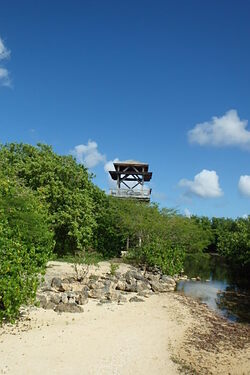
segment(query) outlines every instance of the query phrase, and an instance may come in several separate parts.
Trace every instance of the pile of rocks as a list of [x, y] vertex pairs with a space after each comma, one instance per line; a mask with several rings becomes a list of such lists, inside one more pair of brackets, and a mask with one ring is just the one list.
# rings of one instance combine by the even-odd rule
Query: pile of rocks
[[93, 274], [89, 275], [85, 275], [84, 279], [80, 280], [75, 277], [62, 278], [54, 277], [49, 281], [45, 281], [38, 290], [37, 297], [41, 307], [48, 309], [52, 309], [57, 312], [79, 312], [83, 311], [83, 305], [87, 303], [89, 298], [97, 299], [101, 304], [111, 302], [123, 303], [128, 301], [133, 302], [139, 302], [144, 301], [141, 297], [146, 298], [155, 293], [162, 293], [176, 290], [176, 282], [174, 278], [162, 274], [158, 271], [147, 272], [134, 268], [124, 273], [117, 272], [113, 275], [109, 273], [100, 276]]

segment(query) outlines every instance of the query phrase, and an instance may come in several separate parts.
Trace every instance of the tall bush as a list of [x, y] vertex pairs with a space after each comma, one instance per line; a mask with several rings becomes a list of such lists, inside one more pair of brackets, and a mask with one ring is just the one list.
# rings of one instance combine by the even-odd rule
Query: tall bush
[[25, 187], [17, 180], [13, 178], [9, 178], [1, 175], [0, 178], [0, 323], [6, 320], [13, 320], [18, 314], [20, 306], [29, 302], [34, 299], [39, 280], [39, 275], [44, 272], [46, 264], [51, 254], [54, 245], [53, 234], [49, 227], [47, 217], [47, 210], [35, 194], [29, 189]]
[[94, 187], [91, 181], [91, 177], [85, 167], [77, 163], [72, 156], [62, 156], [55, 153], [50, 146], [40, 144], [36, 147], [29, 145], [12, 143], [0, 146], [0, 163], [6, 165], [9, 175], [13, 175], [21, 179], [24, 184], [36, 192], [48, 205], [49, 218], [54, 230], [56, 243], [55, 250], [59, 254], [86, 249], [92, 245], [93, 241], [93, 234], [96, 227], [95, 212], [95, 206], [93, 198], [93, 191]]

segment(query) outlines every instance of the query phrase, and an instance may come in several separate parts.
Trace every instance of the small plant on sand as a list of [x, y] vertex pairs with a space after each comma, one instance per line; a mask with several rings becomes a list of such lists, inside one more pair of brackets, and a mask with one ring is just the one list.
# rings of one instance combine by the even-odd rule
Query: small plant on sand
[[115, 276], [116, 272], [119, 268], [119, 265], [114, 263], [110, 263], [110, 274], [113, 276]]
[[85, 252], [81, 252], [81, 253], [76, 254], [73, 261], [74, 265], [73, 265], [77, 281], [82, 282], [87, 276], [89, 272], [89, 266], [88, 264], [84, 264]]

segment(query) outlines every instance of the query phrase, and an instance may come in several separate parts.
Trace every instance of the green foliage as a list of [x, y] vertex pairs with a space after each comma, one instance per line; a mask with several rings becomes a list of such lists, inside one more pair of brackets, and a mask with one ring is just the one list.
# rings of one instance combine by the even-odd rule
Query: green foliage
[[185, 252], [183, 248], [174, 244], [170, 241], [159, 238], [155, 238], [154, 240], [148, 241], [140, 247], [134, 248], [129, 251], [128, 258], [134, 261], [139, 264], [144, 264], [148, 266], [155, 266], [159, 267], [164, 274], [173, 275], [177, 273], [180, 273], [183, 268], [183, 264], [185, 257]]
[[121, 218], [120, 201], [113, 198], [109, 196], [104, 195], [97, 187], [92, 191], [94, 192], [93, 197], [95, 204], [95, 210], [96, 226], [94, 230], [94, 248], [101, 252], [105, 258], [109, 257], [110, 258], [120, 255], [121, 250], [123, 250], [125, 246], [127, 235], [127, 229], [125, 225], [123, 225]]
[[23, 187], [18, 180], [1, 175], [0, 182], [0, 284], [0, 323], [6, 320], [13, 320], [18, 314], [20, 306], [34, 299], [39, 279], [39, 274], [43, 272], [46, 264], [51, 254], [54, 245], [53, 234], [50, 230], [47, 221], [47, 210], [35, 194], [30, 189]]
[[218, 240], [217, 246], [219, 254], [224, 256], [231, 261], [235, 263], [238, 263], [244, 266], [250, 266], [250, 216], [246, 219], [240, 218], [236, 219], [232, 224], [231, 222], [230, 230], [218, 231]]
[[115, 276], [116, 272], [119, 268], [119, 264], [111, 263], [110, 264], [110, 274], [113, 276]]
[[116, 238], [120, 237], [121, 241], [120, 246], [124, 248], [127, 236], [131, 247], [127, 258], [138, 263], [143, 263], [149, 266], [156, 265], [161, 268], [163, 272], [171, 274], [178, 273], [182, 269], [185, 253], [190, 252], [201, 252], [207, 245], [209, 241], [204, 230], [194, 221], [177, 214], [174, 210], [164, 209], [160, 210], [156, 204], [151, 204], [143, 203], [132, 200], [121, 200], [110, 197], [110, 204], [112, 207], [114, 218], [112, 226], [112, 230], [116, 233]]
[[[40, 144], [36, 147], [25, 144], [16, 144], [12, 143], [0, 147], [0, 164], [8, 166], [8, 175], [12, 174], [22, 180], [24, 184], [36, 192], [48, 206], [49, 214], [49, 219], [53, 226], [56, 244], [55, 251], [60, 254], [86, 249], [92, 245], [93, 241], [93, 234], [96, 227], [95, 208], [93, 193], [94, 188], [87, 170], [81, 165], [76, 163], [72, 156], [62, 156], [55, 154], [50, 146]], [[95, 187], [95, 191], [99, 190]]]

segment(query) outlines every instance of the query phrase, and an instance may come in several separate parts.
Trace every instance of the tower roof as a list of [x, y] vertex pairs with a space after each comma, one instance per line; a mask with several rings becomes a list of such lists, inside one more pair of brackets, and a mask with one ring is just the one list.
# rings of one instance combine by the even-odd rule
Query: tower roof
[[143, 176], [144, 181], [150, 181], [153, 173], [148, 171], [149, 167], [149, 164], [133, 160], [127, 160], [125, 161], [115, 162], [114, 165], [115, 171], [109, 171], [110, 175], [113, 180], [117, 180], [119, 175], [127, 175], [127, 178], [122, 178], [126, 181], [133, 181], [135, 175]]
[[147, 172], [148, 170], [149, 164], [141, 162], [134, 160], [128, 160], [124, 161], [114, 162], [114, 166], [116, 171], [121, 170], [128, 170], [132, 168], [135, 168], [141, 171]]

